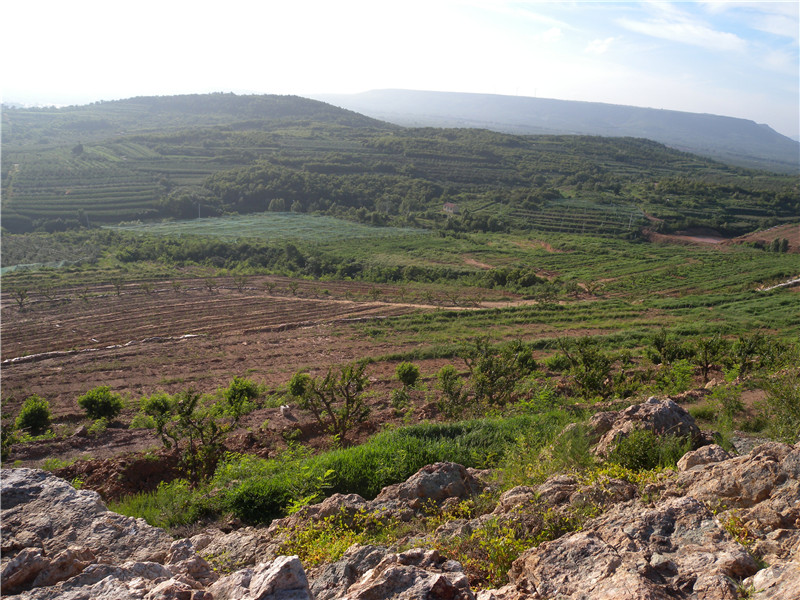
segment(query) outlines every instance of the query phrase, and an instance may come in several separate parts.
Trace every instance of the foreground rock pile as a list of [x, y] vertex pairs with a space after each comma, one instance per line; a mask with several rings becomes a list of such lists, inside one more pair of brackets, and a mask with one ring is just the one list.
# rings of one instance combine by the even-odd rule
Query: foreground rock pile
[[[434, 536], [468, 535], [492, 520], [535, 531], [542, 511], [567, 515], [590, 502], [597, 512], [581, 528], [524, 551], [513, 563], [507, 587], [491, 590], [473, 591], [460, 564], [424, 546], [400, 552], [381, 546], [352, 546], [339, 561], [306, 571], [297, 556], [280, 556], [281, 541], [297, 526], [335, 514], [352, 515], [367, 510], [407, 521], [433, 504], [445, 506], [483, 491], [479, 473], [451, 463], [430, 464], [405, 482], [387, 488], [372, 502], [355, 495], [337, 495], [266, 528], [245, 528], [225, 534], [216, 530], [175, 542], [162, 530], [108, 511], [96, 493], [77, 489], [43, 470], [19, 469], [2, 471], [2, 596], [23, 599], [207, 600], [372, 599], [515, 600], [527, 598], [650, 600], [670, 599], [733, 600], [737, 598], [776, 599], [800, 598], [800, 447], [767, 442], [746, 455], [733, 457], [717, 446], [705, 446], [684, 456], [676, 473], [643, 487], [615, 479], [592, 483], [571, 475], [556, 475], [537, 487], [517, 487], [502, 494], [492, 511], [476, 518], [447, 521]], [[641, 417], [682, 408], [649, 400], [647, 406], [627, 411], [633, 420], [663, 428], [664, 420]], [[597, 439], [607, 439], [610, 432], [631, 430], [619, 413], [598, 417]], [[226, 575], [215, 571], [204, 557], [226, 557]]]

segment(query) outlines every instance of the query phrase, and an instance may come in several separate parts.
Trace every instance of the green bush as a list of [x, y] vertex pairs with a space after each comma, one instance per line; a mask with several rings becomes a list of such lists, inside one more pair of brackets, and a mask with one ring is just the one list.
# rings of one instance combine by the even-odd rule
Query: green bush
[[403, 385], [405, 387], [413, 388], [416, 384], [420, 377], [420, 371], [417, 365], [409, 362], [401, 362], [396, 368], [396, 375], [398, 379]]
[[556, 372], [561, 372], [569, 369], [571, 365], [569, 360], [566, 355], [560, 352], [558, 352], [544, 359], [544, 365], [548, 370]]
[[660, 436], [647, 429], [635, 429], [627, 436], [619, 440], [607, 457], [607, 461], [634, 471], [650, 470], [660, 467], [674, 467], [683, 455], [692, 448], [691, 440], [672, 435]]
[[203, 494], [201, 490], [193, 490], [186, 480], [179, 479], [169, 482], [161, 482], [156, 490], [133, 495], [116, 502], [109, 503], [109, 509], [117, 513], [144, 519], [151, 525], [158, 527], [167, 528], [186, 525], [198, 520], [213, 510], [209, 500]]
[[710, 405], [703, 405], [701, 406], [694, 406], [689, 408], [688, 411], [693, 418], [697, 420], [712, 422], [716, 419], [717, 412], [714, 406]]
[[662, 363], [656, 378], [656, 386], [659, 390], [669, 394], [678, 394], [686, 391], [691, 387], [693, 374], [693, 366], [685, 359], [678, 359], [673, 362], [667, 363]]
[[108, 386], [100, 386], [89, 391], [78, 398], [77, 403], [86, 413], [89, 418], [93, 420], [97, 420], [103, 418], [112, 419], [119, 415], [123, 408], [123, 401], [120, 395], [112, 392]]
[[229, 415], [238, 419], [242, 416], [252, 411], [254, 407], [252, 401], [259, 397], [261, 393], [257, 384], [249, 379], [239, 377], [235, 377], [223, 392], [223, 396], [226, 402], [225, 411]]
[[27, 431], [33, 435], [38, 435], [43, 433], [49, 428], [51, 420], [51, 413], [48, 401], [37, 395], [32, 395], [26, 399], [15, 422], [17, 429]]
[[442, 395], [437, 405], [440, 412], [447, 417], [452, 418], [462, 416], [469, 403], [469, 395], [456, 369], [451, 365], [445, 365], [437, 372], [437, 386], [441, 390]]

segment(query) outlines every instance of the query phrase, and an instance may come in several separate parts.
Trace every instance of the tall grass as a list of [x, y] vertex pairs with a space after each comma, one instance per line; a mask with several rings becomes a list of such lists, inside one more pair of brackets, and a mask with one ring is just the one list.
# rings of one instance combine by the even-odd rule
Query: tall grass
[[274, 460], [231, 454], [220, 464], [213, 479], [206, 485], [192, 490], [180, 483], [163, 485], [155, 492], [135, 495], [113, 506], [119, 513], [142, 517], [156, 526], [176, 526], [210, 515], [232, 514], [247, 523], [267, 523], [286, 514], [299, 505], [319, 501], [334, 493], [356, 493], [368, 499], [374, 498], [385, 486], [405, 480], [422, 467], [435, 462], [452, 461], [468, 467], [485, 468], [499, 465], [507, 454], [524, 438], [527, 445], [541, 446], [549, 442], [574, 418], [562, 410], [544, 413], [503, 418], [489, 418], [446, 424], [424, 424], [383, 432], [361, 445], [313, 455], [304, 447], [294, 446]]

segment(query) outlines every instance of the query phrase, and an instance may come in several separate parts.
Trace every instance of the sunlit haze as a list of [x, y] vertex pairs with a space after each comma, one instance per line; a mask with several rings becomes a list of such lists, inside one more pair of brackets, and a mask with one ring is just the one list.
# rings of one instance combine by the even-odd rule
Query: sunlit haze
[[713, 2], [681, 3], [525, 2], [477, 0], [408, 0], [401, 2], [342, 0], [336, 2], [311, 0], [198, 2], [180, 0], [127, 2], [47, 0], [4, 4], [1, 83], [4, 102], [31, 104], [78, 104], [136, 96], [215, 92], [296, 94], [349, 93], [385, 88], [488, 93], [603, 102], [716, 114], [752, 119], [795, 139], [799, 137], [800, 76], [798, 2]]

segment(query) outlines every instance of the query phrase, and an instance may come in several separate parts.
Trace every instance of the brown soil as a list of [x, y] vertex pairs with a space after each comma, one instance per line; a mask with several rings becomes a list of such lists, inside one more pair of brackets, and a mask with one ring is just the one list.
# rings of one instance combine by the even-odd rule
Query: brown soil
[[648, 241], [655, 243], [667, 243], [688, 245], [703, 244], [721, 244], [726, 242], [726, 238], [722, 237], [719, 233], [714, 230], [703, 228], [699, 228], [694, 230], [688, 230], [684, 232], [677, 232], [673, 234], [661, 234], [649, 229], [643, 230], [643, 234]]
[[790, 224], [788, 225], [777, 226], [766, 230], [756, 232], [735, 238], [730, 242], [735, 243], [749, 243], [760, 242], [765, 245], [772, 243], [776, 239], [788, 239], [789, 251], [794, 252], [800, 252], [800, 224]]
[[[157, 283], [150, 294], [133, 285], [123, 288], [119, 296], [111, 285], [92, 287], [86, 302], [72, 290], [61, 290], [60, 297], [52, 300], [36, 297], [22, 310], [4, 293], [2, 307], [2, 368], [3, 414], [9, 417], [17, 414], [25, 398], [36, 393], [50, 401], [56, 439], [14, 445], [8, 463], [40, 467], [47, 458], [68, 461], [91, 458], [107, 462], [80, 464], [72, 474], [111, 497], [129, 490], [125, 485], [147, 489], [153, 479], [132, 454], [157, 452], [162, 444], [150, 429], [128, 430], [141, 396], [161, 390], [172, 393], [191, 387], [206, 393], [228, 385], [233, 376], [245, 376], [274, 390], [287, 382], [295, 371], [306, 369], [315, 376], [330, 366], [357, 359], [413, 349], [415, 342], [375, 341], [359, 329], [362, 324], [396, 315], [437, 310], [469, 310], [477, 307], [446, 307], [447, 299], [436, 297], [437, 306], [417, 302], [416, 296], [391, 286], [377, 286], [354, 282], [298, 282], [296, 291], [290, 279], [270, 278], [253, 282], [241, 292], [231, 286], [209, 291], [202, 280], [183, 280], [178, 292], [169, 281]], [[240, 430], [226, 441], [228, 449], [269, 456], [286, 447], [286, 439], [295, 439], [317, 449], [329, 446], [330, 439], [308, 415], [298, 414], [289, 422], [277, 408], [262, 408], [245, 417]], [[413, 397], [413, 413], [397, 411], [390, 404], [390, 391], [396, 387], [394, 364], [379, 363], [370, 366], [372, 419], [352, 435], [351, 442], [360, 442], [383, 426], [437, 417], [424, 396]], [[123, 414], [99, 436], [74, 435], [81, 426], [91, 425], [75, 402], [78, 396], [99, 385], [107, 385], [127, 399]], [[419, 361], [423, 373], [432, 374], [449, 360]], [[480, 290], [488, 298], [501, 298], [505, 293]], [[128, 484], [99, 485], [108, 478]], [[103, 474], [90, 479], [82, 469]]]

